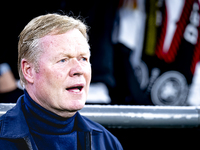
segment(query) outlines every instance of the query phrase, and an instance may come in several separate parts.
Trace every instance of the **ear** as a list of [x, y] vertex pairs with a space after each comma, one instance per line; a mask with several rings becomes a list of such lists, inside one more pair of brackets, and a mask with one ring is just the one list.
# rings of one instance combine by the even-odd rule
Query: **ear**
[[34, 69], [32, 64], [25, 59], [22, 59], [21, 63], [21, 67], [24, 77], [27, 81], [27, 82], [32, 83], [34, 82], [33, 73], [34, 75]]

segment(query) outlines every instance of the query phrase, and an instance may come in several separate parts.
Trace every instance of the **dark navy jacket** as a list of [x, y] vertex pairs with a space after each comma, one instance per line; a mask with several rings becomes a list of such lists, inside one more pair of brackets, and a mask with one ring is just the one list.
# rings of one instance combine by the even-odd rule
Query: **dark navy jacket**
[[[29, 128], [27, 124], [22, 110], [22, 106], [24, 102], [23, 97], [22, 95], [18, 100], [16, 106], [11, 109], [12, 110], [7, 111], [7, 113], [0, 117], [0, 149], [3, 150], [38, 150], [38, 149], [29, 131]], [[116, 137], [115, 137], [107, 130], [102, 126], [97, 123], [94, 122], [83, 116], [82, 116], [78, 113], [76, 117], [77, 122], [75, 123], [77, 131], [78, 136], [82, 137], [82, 139], [79, 143], [78, 149], [85, 150], [121, 150], [123, 149]]]

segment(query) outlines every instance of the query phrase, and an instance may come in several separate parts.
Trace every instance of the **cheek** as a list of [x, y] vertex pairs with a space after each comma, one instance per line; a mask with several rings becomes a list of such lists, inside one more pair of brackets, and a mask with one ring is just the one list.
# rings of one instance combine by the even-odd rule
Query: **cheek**
[[91, 67], [89, 67], [88, 71], [87, 75], [88, 73], [87, 77], [88, 75], [88, 80], [90, 84], [92, 72], [91, 71]]
[[35, 81], [39, 83], [37, 84], [44, 84], [42, 85], [49, 84], [52, 82], [52, 79], [56, 80], [56, 78], [60, 78], [55, 76], [55, 74], [54, 76], [55, 72], [53, 72], [47, 68], [40, 68], [39, 72], [36, 74], [36, 80], [38, 81]]
[[89, 86], [91, 81], [91, 68], [89, 69], [88, 70], [86, 74], [86, 77], [85, 77], [87, 85], [87, 90], [89, 90]]
[[63, 78], [63, 75], [61, 74], [56, 74], [55, 77], [56, 80], [59, 80]]

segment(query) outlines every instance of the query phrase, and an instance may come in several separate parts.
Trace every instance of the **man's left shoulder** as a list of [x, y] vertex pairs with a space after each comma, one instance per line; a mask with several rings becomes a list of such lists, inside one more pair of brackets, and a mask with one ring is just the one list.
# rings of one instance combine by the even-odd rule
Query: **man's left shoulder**
[[94, 131], [99, 132], [101, 132], [105, 134], [111, 134], [109, 135], [113, 136], [105, 127], [98, 123], [94, 121], [93, 121], [90, 119], [84, 116], [82, 116], [87, 123], [89, 127], [90, 125], [90, 129], [91, 127]]
[[97, 141], [101, 141], [105, 143], [107, 144], [105, 145], [109, 145], [117, 148], [114, 149], [118, 149], [121, 150], [123, 149], [119, 141], [118, 140], [113, 134], [100, 124], [89, 119], [89, 118], [82, 116], [87, 123], [89, 127], [93, 129], [92, 134], [92, 136], [96, 137], [99, 140]]

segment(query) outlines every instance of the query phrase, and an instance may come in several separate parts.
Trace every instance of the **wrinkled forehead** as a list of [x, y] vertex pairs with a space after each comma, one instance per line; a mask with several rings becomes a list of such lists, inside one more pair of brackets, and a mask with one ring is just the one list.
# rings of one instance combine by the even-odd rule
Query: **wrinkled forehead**
[[53, 35], [47, 35], [41, 38], [40, 41], [41, 45], [46, 49], [50, 47], [58, 47], [63, 45], [68, 46], [80, 46], [90, 49], [90, 47], [87, 41], [87, 40], [78, 29], [72, 29], [74, 30], [67, 31], [67, 32], [63, 34]]
[[43, 55], [50, 58], [57, 58], [66, 55], [76, 57], [74, 56], [83, 55], [88, 55], [86, 56], [90, 57], [90, 48], [88, 43], [86, 39], [78, 29], [73, 29], [63, 34], [57, 35], [48, 35], [42, 38], [41, 39], [40, 44], [42, 47]]

